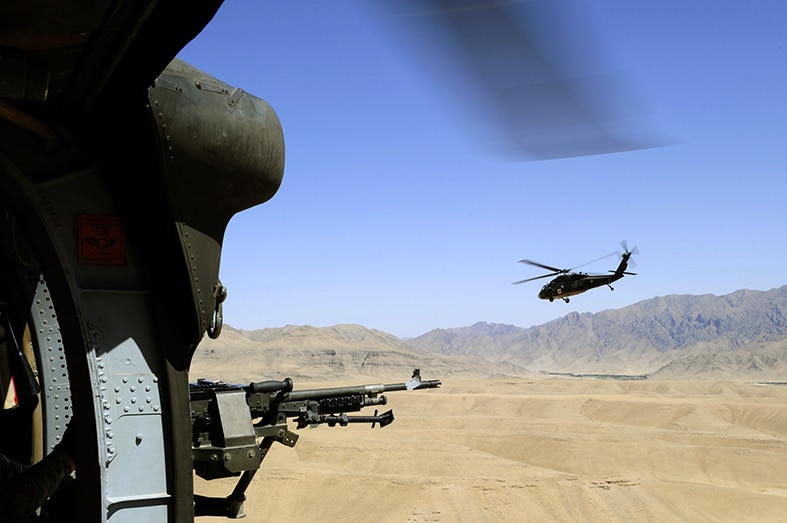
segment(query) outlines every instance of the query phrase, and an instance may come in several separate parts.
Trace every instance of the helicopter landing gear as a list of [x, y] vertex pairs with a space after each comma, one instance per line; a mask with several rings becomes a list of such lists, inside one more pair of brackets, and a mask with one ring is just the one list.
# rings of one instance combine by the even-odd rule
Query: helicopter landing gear
[[607, 284], [611, 291], [614, 291], [614, 288], [609, 284]]
[[554, 297], [549, 297], [549, 301], [550, 303], [554, 301]]
[[565, 297], [567, 298], [563, 298], [563, 300], [566, 302], [564, 303], [569, 303], [570, 299], [569, 301], [569, 298]]

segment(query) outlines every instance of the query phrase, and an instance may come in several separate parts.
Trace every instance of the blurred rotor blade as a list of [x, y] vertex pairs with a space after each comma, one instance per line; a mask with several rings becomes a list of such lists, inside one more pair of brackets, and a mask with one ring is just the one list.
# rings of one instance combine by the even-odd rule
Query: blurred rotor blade
[[550, 273], [552, 274], [547, 274], [527, 279], [514, 282], [512, 283], [515, 284], [519, 284], [531, 281], [548, 277], [555, 276], [560, 273]]
[[[624, 248], [624, 253], [628, 253], [631, 255], [635, 255], [639, 254], [639, 250], [637, 246], [634, 246], [630, 251], [626, 240], [624, 240], [619, 243]], [[628, 262], [628, 268], [636, 268], [637, 264], [636, 260], [630, 256]], [[636, 275], [633, 273], [625, 273], [623, 274], [627, 274]]]
[[622, 240], [620, 244], [624, 250], [624, 251], [633, 255], [635, 255], [639, 254], [639, 250], [637, 246], [634, 246], [630, 251], [629, 249], [626, 240]]
[[545, 265], [531, 260], [524, 259], [519, 261], [519, 262], [539, 267], [547, 270], [554, 271], [556, 274], [569, 272], [569, 269], [561, 269]]
[[590, 261], [574, 267], [573, 268], [569, 270], [572, 271], [576, 269], [602, 260], [613, 256], [619, 255], [619, 252], [615, 251]]
[[[423, 55], [423, 45], [437, 45], [446, 58], [456, 57], [463, 66], [468, 86], [450, 85], [451, 95], [474, 87], [480, 101], [462, 100], [462, 107], [480, 112], [483, 126], [494, 135], [488, 137], [492, 146], [517, 160], [541, 160], [601, 154], [655, 147], [655, 140], [642, 137], [643, 124], [628, 117], [622, 105], [623, 89], [615, 79], [599, 72], [600, 62], [587, 56], [592, 44], [584, 40], [578, 26], [567, 21], [565, 3], [552, 0], [502, 1], [482, 0], [410, 0], [411, 10], [397, 15], [404, 21], [419, 26], [426, 33], [418, 35], [419, 55]], [[582, 74], [568, 63], [581, 64]], [[435, 63], [429, 70], [440, 70], [442, 66]], [[407, 2], [392, 2], [398, 9]]]

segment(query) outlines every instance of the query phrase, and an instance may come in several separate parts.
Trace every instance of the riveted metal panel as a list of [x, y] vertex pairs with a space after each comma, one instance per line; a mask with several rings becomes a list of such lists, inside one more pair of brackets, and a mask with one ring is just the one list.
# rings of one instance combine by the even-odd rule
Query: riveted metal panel
[[111, 461], [108, 465], [106, 491], [110, 503], [121, 503], [138, 499], [167, 498], [166, 473], [164, 462], [160, 459], [164, 454], [164, 438], [160, 419], [156, 415], [131, 413], [124, 415], [114, 421], [110, 429], [112, 433], [111, 447], [108, 451]]
[[56, 311], [44, 278], [40, 278], [35, 293], [31, 309], [32, 328], [31, 333], [39, 352], [38, 377], [42, 395], [42, 401], [46, 407], [43, 411], [44, 444], [47, 452], [51, 451], [60, 440], [72, 415], [70, 384], [63, 343]]

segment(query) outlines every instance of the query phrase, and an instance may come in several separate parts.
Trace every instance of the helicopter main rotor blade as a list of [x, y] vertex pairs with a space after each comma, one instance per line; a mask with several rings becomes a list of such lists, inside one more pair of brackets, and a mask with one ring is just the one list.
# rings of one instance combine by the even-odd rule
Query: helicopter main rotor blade
[[570, 272], [568, 269], [561, 269], [542, 264], [531, 260], [524, 259], [519, 261], [520, 263], [524, 263], [539, 267], [548, 270], [553, 271], [557, 274]]
[[527, 279], [514, 282], [512, 283], [515, 284], [519, 284], [539, 279], [555, 276], [560, 273], [549, 273], [551, 274], [547, 274]]
[[598, 258], [588, 262], [581, 264], [569, 270], [572, 271], [578, 268], [591, 264], [610, 257], [618, 255], [618, 252], [614, 251], [610, 253]]
[[[389, 10], [411, 33], [407, 41], [419, 43], [412, 48], [423, 62], [424, 41], [439, 55], [431, 60], [443, 64], [438, 70], [445, 70], [445, 62], [459, 66], [453, 75], [464, 84], [462, 89], [450, 89], [465, 95], [456, 101], [464, 112], [473, 114], [493, 151], [516, 160], [542, 160], [593, 155], [648, 148], [659, 145], [641, 118], [621, 103], [622, 80], [601, 72], [610, 69], [594, 50], [589, 29], [572, 22], [572, 16], [551, 0], [537, 0], [494, 2], [486, 0], [411, 0], [407, 2], [390, 2]], [[436, 69], [430, 61], [425, 66]]]

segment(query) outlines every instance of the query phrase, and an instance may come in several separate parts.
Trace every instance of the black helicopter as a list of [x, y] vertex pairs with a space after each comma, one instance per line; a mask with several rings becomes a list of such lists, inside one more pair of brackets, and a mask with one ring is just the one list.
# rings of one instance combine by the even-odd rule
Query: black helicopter
[[551, 302], [557, 297], [569, 303], [569, 297], [583, 293], [591, 289], [605, 285], [609, 286], [611, 290], [615, 290], [610, 284], [628, 275], [637, 275], [626, 271], [631, 255], [639, 253], [636, 247], [629, 251], [625, 240], [621, 244], [624, 250], [621, 256], [621, 260], [617, 268], [608, 272], [612, 274], [589, 274], [581, 272], [572, 272], [577, 268], [587, 265], [616, 254], [612, 253], [592, 261], [570, 269], [560, 269], [529, 260], [523, 259], [519, 263], [525, 263], [553, 271], [551, 273], [515, 282], [514, 285], [548, 277], [558, 276], [541, 288], [538, 297]]

